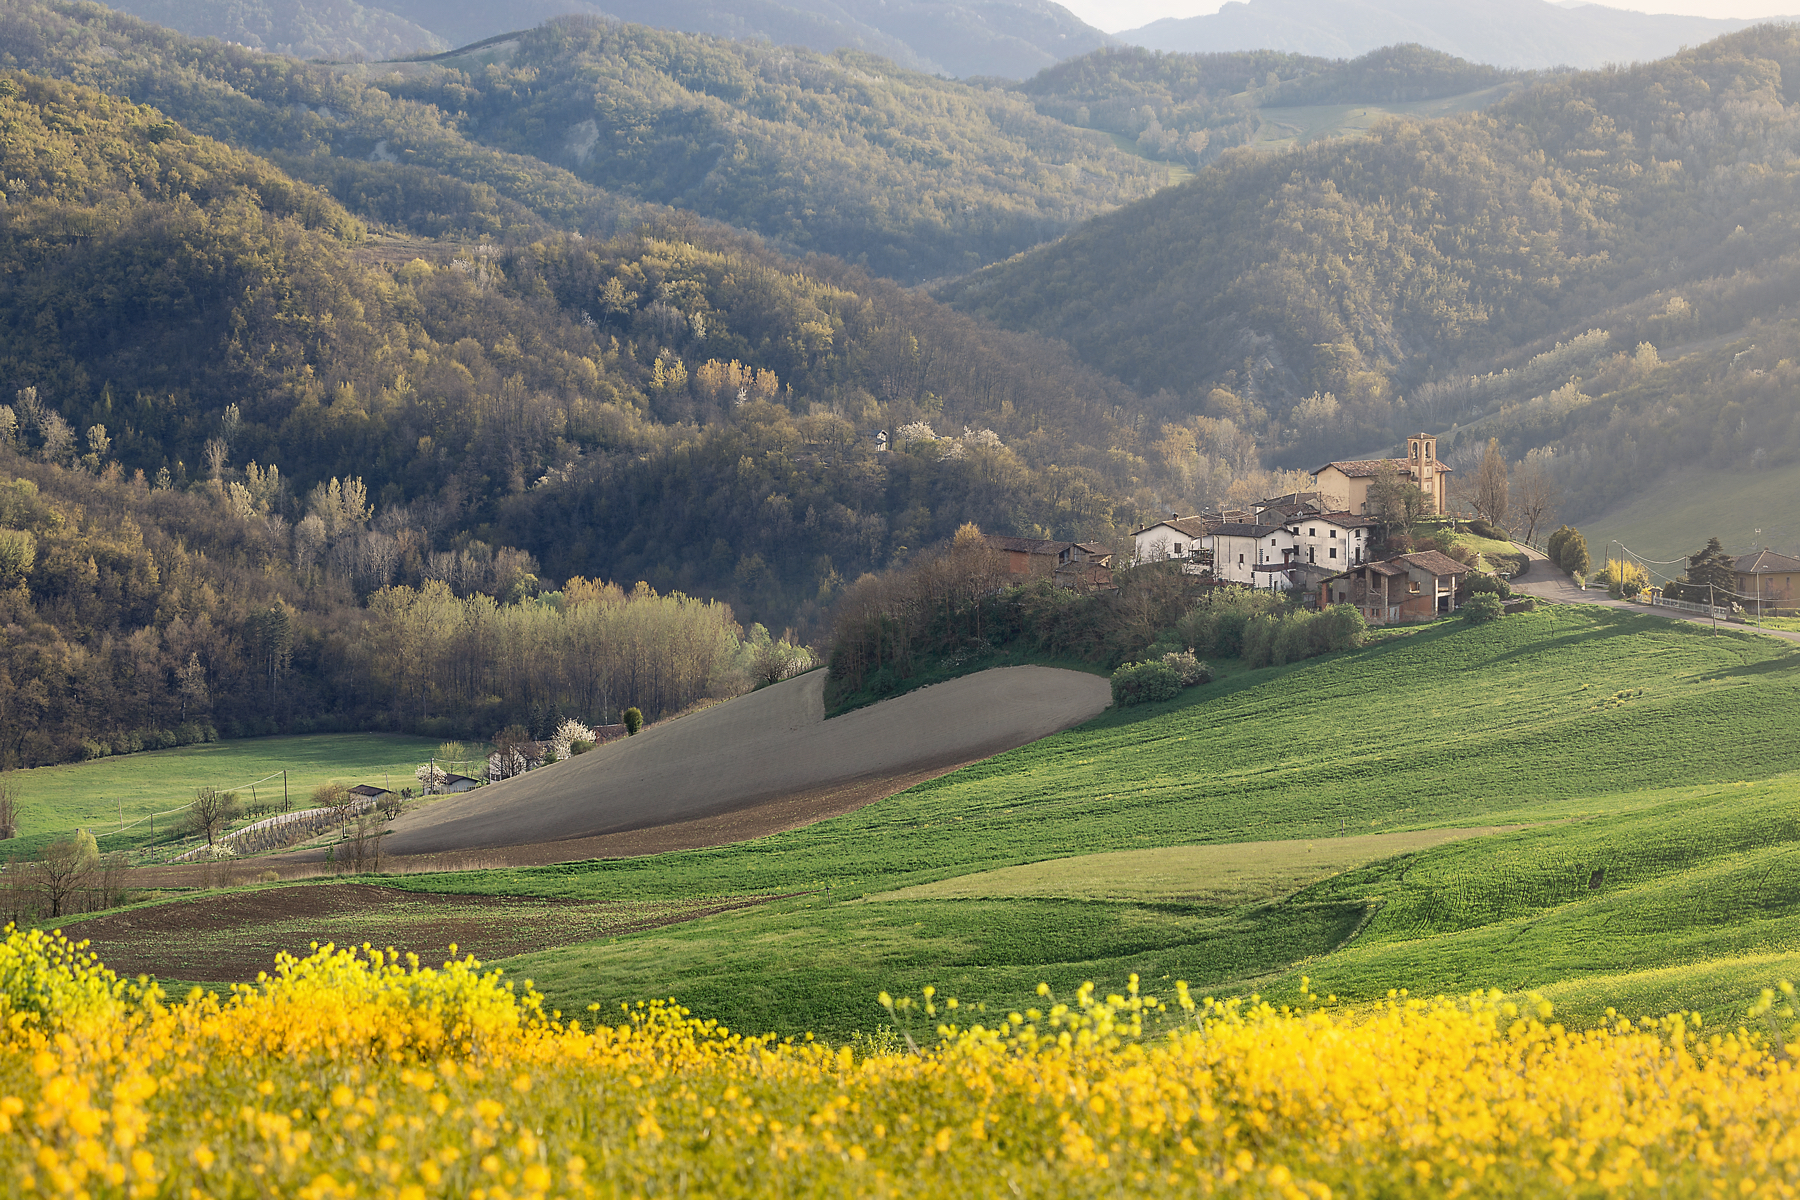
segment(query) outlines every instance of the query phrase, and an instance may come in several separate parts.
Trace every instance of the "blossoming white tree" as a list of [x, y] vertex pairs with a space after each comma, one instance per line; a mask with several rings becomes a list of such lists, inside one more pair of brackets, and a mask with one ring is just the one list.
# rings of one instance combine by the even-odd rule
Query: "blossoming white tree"
[[570, 758], [572, 751], [572, 744], [576, 742], [594, 743], [599, 739], [594, 730], [577, 720], [571, 718], [564, 721], [558, 728], [550, 740], [550, 745], [558, 761]]

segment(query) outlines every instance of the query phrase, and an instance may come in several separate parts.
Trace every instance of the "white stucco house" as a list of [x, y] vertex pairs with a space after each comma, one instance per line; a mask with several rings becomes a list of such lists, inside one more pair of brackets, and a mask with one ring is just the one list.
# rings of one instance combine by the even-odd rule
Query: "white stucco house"
[[1295, 535], [1296, 559], [1307, 564], [1328, 567], [1333, 574], [1367, 561], [1378, 523], [1367, 516], [1345, 512], [1296, 515], [1287, 526]]
[[1169, 518], [1144, 527], [1134, 533], [1134, 562], [1141, 564], [1171, 560], [1201, 561], [1202, 543], [1217, 520], [1199, 516], [1182, 517], [1172, 513]]

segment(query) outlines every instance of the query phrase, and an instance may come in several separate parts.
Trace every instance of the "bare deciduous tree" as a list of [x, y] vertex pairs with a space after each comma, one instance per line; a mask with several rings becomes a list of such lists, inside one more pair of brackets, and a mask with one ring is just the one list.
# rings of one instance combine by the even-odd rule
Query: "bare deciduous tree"
[[0, 840], [9, 840], [17, 836], [17, 787], [6, 774], [0, 774]]
[[1496, 438], [1490, 438], [1471, 484], [1469, 499], [1477, 515], [1495, 526], [1504, 528], [1510, 505], [1510, 487], [1507, 463]]
[[1513, 491], [1517, 502], [1518, 520], [1522, 527], [1524, 542], [1534, 546], [1537, 529], [1550, 527], [1556, 519], [1556, 511], [1561, 499], [1561, 489], [1543, 463], [1530, 455], [1516, 467], [1513, 478]]
[[222, 834], [238, 814], [238, 798], [235, 792], [221, 792], [211, 787], [196, 788], [195, 798], [188, 807], [189, 818], [196, 831], [204, 835], [209, 846], [214, 845], [218, 835]]
[[32, 872], [37, 889], [52, 918], [60, 917], [71, 898], [86, 886], [99, 861], [97, 845], [92, 835], [83, 829], [69, 837], [58, 839], [45, 848], [41, 858], [32, 864]]

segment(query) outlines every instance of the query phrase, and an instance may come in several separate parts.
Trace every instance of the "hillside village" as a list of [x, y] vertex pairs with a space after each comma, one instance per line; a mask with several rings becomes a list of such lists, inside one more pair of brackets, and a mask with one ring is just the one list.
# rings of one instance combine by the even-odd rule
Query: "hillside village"
[[1437, 459], [1436, 438], [1422, 432], [1408, 438], [1405, 458], [1328, 461], [1310, 472], [1312, 489], [1258, 501], [1246, 509], [1170, 516], [1133, 533], [1135, 562], [1180, 561], [1185, 572], [1219, 583], [1292, 593], [1308, 605], [1351, 604], [1372, 624], [1381, 625], [1445, 615], [1456, 611], [1458, 588], [1474, 568], [1436, 550], [1386, 554], [1388, 536], [1407, 515], [1438, 516], [1448, 512], [1447, 482], [1453, 469]]

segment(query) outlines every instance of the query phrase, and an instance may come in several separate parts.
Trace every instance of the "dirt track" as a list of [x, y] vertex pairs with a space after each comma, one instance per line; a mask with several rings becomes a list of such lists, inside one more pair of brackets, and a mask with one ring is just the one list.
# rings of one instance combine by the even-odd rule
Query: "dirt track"
[[652, 729], [564, 763], [433, 804], [396, 821], [384, 843], [385, 856], [410, 856], [562, 843], [562, 859], [632, 853], [741, 840], [855, 809], [935, 774], [1030, 742], [1095, 716], [1111, 701], [1108, 680], [1085, 673], [1037, 667], [995, 669], [933, 686], [826, 722], [823, 717], [824, 672], [815, 672]]

